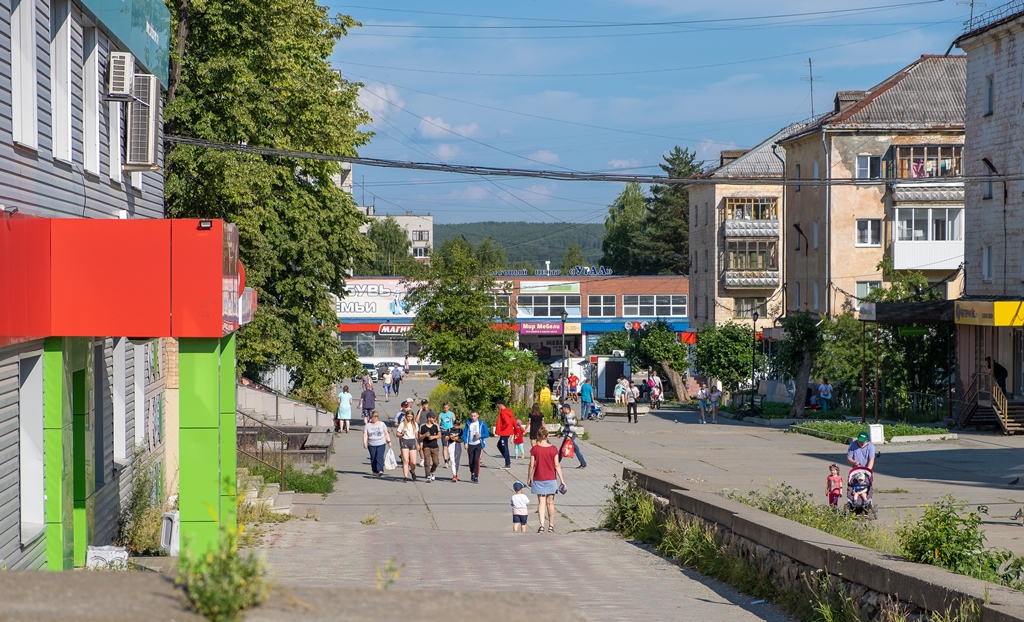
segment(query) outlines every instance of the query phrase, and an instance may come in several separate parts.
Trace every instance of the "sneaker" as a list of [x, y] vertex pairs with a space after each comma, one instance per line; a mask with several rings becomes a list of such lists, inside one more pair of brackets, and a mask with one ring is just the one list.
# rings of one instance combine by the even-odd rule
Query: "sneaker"
[[424, 461], [421, 457], [418, 462], [418, 466], [421, 467], [424, 465]]
[[453, 483], [457, 483], [458, 481], [458, 480], [457, 476], [453, 476], [451, 480]]
[[510, 470], [511, 468], [511, 464], [508, 464], [502, 467], [505, 470]]
[[586, 467], [585, 463], [584, 465], [577, 466], [577, 469], [585, 469]]

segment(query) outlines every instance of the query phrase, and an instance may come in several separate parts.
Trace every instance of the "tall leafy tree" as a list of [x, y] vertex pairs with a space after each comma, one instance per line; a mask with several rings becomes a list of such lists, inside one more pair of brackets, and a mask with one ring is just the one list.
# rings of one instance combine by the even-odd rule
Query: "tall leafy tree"
[[504, 269], [508, 264], [503, 246], [499, 243], [495, 242], [489, 237], [485, 237], [476, 248], [474, 252], [476, 258], [481, 268], [486, 271]]
[[373, 251], [368, 261], [357, 265], [355, 273], [362, 276], [414, 276], [419, 273], [420, 264], [410, 254], [411, 243], [406, 232], [392, 216], [373, 220], [368, 228], [366, 236], [373, 245]]
[[[368, 259], [371, 245], [357, 230], [365, 221], [351, 197], [336, 186], [331, 177], [341, 172], [339, 163], [255, 155], [178, 145], [166, 151], [166, 207], [169, 217], [223, 218], [239, 227], [241, 258], [247, 270], [247, 282], [259, 291], [260, 304], [253, 322], [239, 332], [238, 357], [240, 373], [254, 374], [283, 364], [291, 368], [298, 397], [324, 404], [334, 381], [353, 372], [358, 366], [354, 353], [341, 347], [334, 330], [336, 317], [331, 294], [343, 295], [345, 268]], [[166, 132], [228, 143], [352, 156], [370, 137], [356, 129], [370, 118], [356, 104], [358, 85], [344, 80], [330, 68], [329, 58], [337, 42], [356, 22], [346, 15], [333, 18], [313, 0], [178, 0], [170, 3], [173, 37], [168, 100], [165, 112]]]
[[661, 368], [673, 387], [677, 396], [681, 398], [686, 395], [685, 383], [682, 376], [688, 367], [689, 348], [680, 342], [674, 330], [663, 320], [656, 320], [647, 327], [639, 331], [636, 354], [638, 366], [642, 368]]
[[624, 189], [609, 208], [609, 213], [605, 220], [606, 233], [602, 243], [603, 255], [600, 264], [613, 269], [616, 273], [628, 275], [647, 274], [650, 263], [650, 257], [646, 250], [647, 243], [645, 229], [647, 207], [642, 187], [639, 183], [628, 183]]
[[[689, 196], [685, 186], [678, 184], [656, 184], [651, 186], [645, 225], [649, 240], [650, 266], [651, 273], [672, 274], [689, 274]], [[696, 160], [696, 152], [676, 146], [664, 158], [664, 162], [659, 166], [671, 180], [689, 178], [701, 172], [704, 163]]]
[[706, 324], [699, 329], [692, 362], [697, 372], [709, 378], [714, 378], [722, 382], [723, 388], [729, 391], [736, 391], [743, 382], [751, 377], [754, 352], [754, 335], [751, 327], [731, 322], [722, 325]]
[[805, 398], [814, 361], [821, 351], [823, 340], [818, 316], [806, 311], [789, 315], [781, 321], [787, 337], [779, 343], [778, 354], [780, 368], [787, 379], [793, 379], [795, 385], [794, 394], [795, 398], [791, 411], [791, 415], [798, 418], [804, 416]]
[[567, 274], [568, 270], [577, 266], [588, 265], [580, 245], [574, 242], [569, 244], [561, 261], [561, 270], [563, 274]]

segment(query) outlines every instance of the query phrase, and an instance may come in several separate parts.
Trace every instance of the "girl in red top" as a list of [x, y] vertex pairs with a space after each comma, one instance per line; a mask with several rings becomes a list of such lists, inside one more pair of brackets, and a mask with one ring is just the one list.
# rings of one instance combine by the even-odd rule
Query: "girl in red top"
[[839, 499], [842, 497], [842, 479], [840, 475], [840, 470], [837, 464], [830, 465], [830, 474], [827, 479], [827, 494], [829, 504], [837, 507]]
[[514, 419], [514, 427], [513, 440], [514, 454], [516, 459], [520, 459], [524, 457], [524, 431], [523, 422]]
[[527, 485], [531, 486], [531, 491], [538, 496], [540, 526], [538, 533], [544, 533], [545, 508], [547, 508], [548, 525], [547, 532], [554, 533], [554, 517], [555, 513], [554, 494], [558, 491], [560, 483], [563, 491], [565, 486], [561, 468], [558, 458], [558, 448], [548, 443], [548, 431], [543, 426], [538, 432], [538, 444], [531, 448], [531, 456], [528, 473]]

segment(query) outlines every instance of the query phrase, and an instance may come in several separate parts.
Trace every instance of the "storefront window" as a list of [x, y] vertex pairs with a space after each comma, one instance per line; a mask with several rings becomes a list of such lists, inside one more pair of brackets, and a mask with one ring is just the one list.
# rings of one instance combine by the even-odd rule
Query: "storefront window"
[[623, 295], [623, 317], [687, 317], [687, 295]]
[[588, 309], [587, 311], [588, 317], [616, 317], [616, 295], [588, 295]]
[[581, 295], [520, 295], [517, 299], [517, 316], [522, 317], [558, 317], [564, 308], [571, 316], [578, 317], [581, 304]]

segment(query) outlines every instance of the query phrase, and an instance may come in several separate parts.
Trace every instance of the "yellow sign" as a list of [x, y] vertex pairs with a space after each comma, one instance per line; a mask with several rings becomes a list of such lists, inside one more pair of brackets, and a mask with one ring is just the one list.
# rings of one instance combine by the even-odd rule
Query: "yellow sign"
[[565, 325], [564, 334], [571, 335], [577, 335], [582, 333], [581, 323], [575, 322], [567, 322]]
[[1019, 301], [956, 301], [954, 309], [955, 313], [955, 323], [960, 324], [988, 326], [1024, 326], [1024, 300]]

